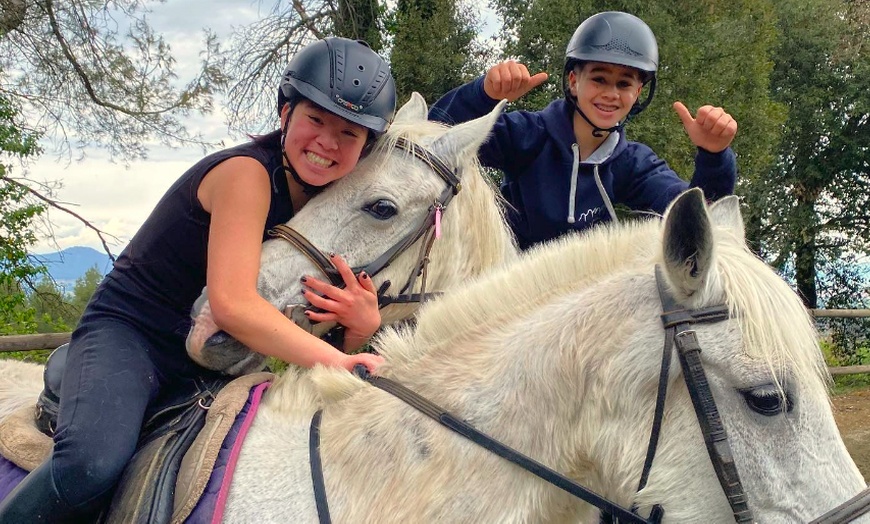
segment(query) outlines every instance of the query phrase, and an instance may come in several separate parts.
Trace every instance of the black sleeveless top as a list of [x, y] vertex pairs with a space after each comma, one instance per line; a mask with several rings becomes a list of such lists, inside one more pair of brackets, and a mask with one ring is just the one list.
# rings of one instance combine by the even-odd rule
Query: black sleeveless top
[[100, 310], [101, 315], [88, 315], [89, 318], [111, 318], [129, 323], [143, 331], [154, 343], [152, 356], [156, 364], [167, 371], [186, 375], [204, 372], [186, 355], [185, 340], [191, 326], [190, 309], [205, 287], [210, 216], [202, 207], [197, 197], [197, 190], [205, 175], [219, 163], [230, 158], [242, 156], [254, 158], [263, 165], [270, 177], [272, 190], [271, 201], [263, 236], [265, 241], [267, 230], [290, 219], [293, 213], [288, 184], [283, 167], [278, 134], [274, 133], [259, 141], [253, 141], [211, 154], [198, 162], [183, 174], [169, 189], [115, 262], [113, 269], [102, 282], [88, 307], [94, 313]]

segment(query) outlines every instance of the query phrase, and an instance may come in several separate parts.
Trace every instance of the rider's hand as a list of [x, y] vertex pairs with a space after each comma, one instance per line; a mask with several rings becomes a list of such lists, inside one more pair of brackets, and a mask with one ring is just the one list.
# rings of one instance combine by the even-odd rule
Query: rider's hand
[[524, 64], [514, 61], [506, 61], [493, 66], [487, 73], [484, 80], [484, 90], [489, 97], [495, 100], [506, 99], [511, 102], [518, 99], [547, 80], [548, 75], [545, 71], [532, 76]]
[[680, 118], [689, 137], [696, 146], [712, 153], [718, 153], [729, 147], [737, 132], [737, 121], [722, 108], [706, 105], [699, 108], [694, 119], [684, 104], [678, 101], [672, 105]]
[[346, 349], [356, 349], [371, 337], [380, 326], [381, 320], [375, 286], [370, 277], [365, 272], [356, 277], [346, 262], [339, 255], [331, 255], [331, 259], [342, 278], [346, 287], [341, 289], [310, 276], [303, 277], [303, 294], [310, 304], [325, 311], [323, 312], [306, 311], [307, 317], [313, 321], [322, 322], [334, 321], [346, 328], [345, 336], [351, 346]]
[[384, 363], [384, 357], [370, 353], [361, 352], [356, 354], [346, 355], [337, 363], [337, 365], [351, 372], [356, 365], [360, 364], [364, 365], [371, 374], [376, 374], [379, 367]]

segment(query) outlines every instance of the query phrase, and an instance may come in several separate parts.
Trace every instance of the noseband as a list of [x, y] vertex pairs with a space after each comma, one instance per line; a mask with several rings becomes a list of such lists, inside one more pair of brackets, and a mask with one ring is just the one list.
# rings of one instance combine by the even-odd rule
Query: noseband
[[[697, 309], [683, 309], [666, 289], [661, 271], [658, 265], [655, 270], [656, 281], [663, 311], [661, 318], [665, 333], [657, 396], [650, 438], [637, 492], [645, 487], [653, 464], [662, 424], [672, 353], [676, 349], [685, 380], [712, 464], [737, 523], [746, 523], [754, 521], [736, 466], [730, 446], [701, 362], [701, 349], [692, 324], [718, 322], [729, 318], [727, 305], [720, 305]], [[648, 518], [641, 516], [636, 505], [627, 509], [605, 498], [546, 466], [481, 432], [463, 420], [400, 384], [384, 377], [370, 375], [365, 367], [360, 365], [354, 371], [373, 385], [393, 395], [451, 430], [559, 488], [600, 509], [602, 523], [659, 524], [665, 512], [660, 505], [654, 505]], [[320, 437], [319, 428], [322, 412], [318, 411], [312, 419], [309, 437], [312, 480], [320, 524], [331, 523], [320, 456]], [[850, 522], [870, 511], [870, 488], [814, 520], [810, 524], [837, 524]]]
[[[414, 230], [410, 231], [381, 255], [367, 265], [351, 268], [355, 275], [364, 272], [373, 277], [390, 265], [395, 259], [423, 237], [425, 237], [418, 258], [405, 283], [396, 296], [385, 295], [390, 283], [386, 281], [378, 291], [378, 299], [380, 307], [395, 303], [421, 302], [432, 296], [425, 293], [429, 254], [435, 239], [436, 222], [440, 228], [440, 217], [452, 199], [461, 189], [461, 183], [455, 171], [436, 155], [421, 146], [399, 136], [394, 147], [410, 153], [425, 163], [446, 182], [447, 186], [429, 209], [427, 214]], [[284, 223], [276, 226], [268, 232], [271, 236], [281, 238], [289, 242], [306, 256], [334, 286], [342, 288], [345, 284], [330, 258], [298, 232]], [[421, 293], [409, 293], [418, 277], [422, 277]]]

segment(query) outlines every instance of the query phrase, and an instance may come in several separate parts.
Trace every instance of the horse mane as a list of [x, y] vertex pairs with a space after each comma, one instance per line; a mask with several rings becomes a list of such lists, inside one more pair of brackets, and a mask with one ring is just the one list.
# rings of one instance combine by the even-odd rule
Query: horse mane
[[508, 323], [558, 296], [573, 292], [588, 283], [626, 267], [645, 262], [650, 265], [658, 244], [650, 241], [658, 231], [657, 220], [640, 219], [621, 226], [608, 224], [577, 234], [570, 234], [549, 243], [540, 245], [522, 254], [517, 261], [489, 273], [424, 306], [418, 314], [416, 328], [412, 334], [399, 329], [386, 330], [379, 336], [376, 343], [393, 360], [413, 360], [421, 355], [421, 348], [460, 344], [468, 337], [477, 336], [484, 325], [491, 329], [495, 326]]
[[826, 396], [829, 392], [830, 378], [818, 344], [819, 339], [814, 320], [796, 294], [785, 281], [749, 250], [744, 242], [717, 242], [719, 262], [717, 275], [721, 280], [721, 288], [726, 290], [725, 301], [733, 318], [739, 323], [744, 339], [744, 349], [750, 357], [761, 359], [766, 363], [778, 388], [785, 389], [783, 382], [795, 381], [802, 384], [823, 389]]
[[[447, 346], [463, 347], [463, 342], [508, 325], [545, 303], [621, 272], [652, 274], [653, 266], [661, 262], [662, 220], [642, 218], [621, 225], [607, 224], [579, 234], [568, 235], [524, 253], [517, 262], [484, 275], [426, 305], [418, 315], [416, 329], [397, 327], [385, 329], [374, 342], [375, 347], [386, 356], [393, 366], [400, 367]], [[818, 337], [813, 321], [796, 295], [787, 284], [759, 259], [728, 229], [715, 227], [717, 257], [707, 287], [698, 301], [705, 306], [725, 302], [733, 318], [739, 322], [746, 354], [766, 362], [775, 385], [792, 380], [827, 387], [826, 371], [817, 344]], [[769, 318], [774, 311], [777, 318]]]

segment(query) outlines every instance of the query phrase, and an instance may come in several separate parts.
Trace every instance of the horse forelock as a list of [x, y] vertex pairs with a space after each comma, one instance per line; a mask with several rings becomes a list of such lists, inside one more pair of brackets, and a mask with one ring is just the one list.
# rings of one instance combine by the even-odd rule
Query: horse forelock
[[782, 381], [792, 381], [827, 396], [829, 380], [818, 344], [818, 334], [812, 319], [797, 295], [784, 280], [747, 249], [742, 242], [717, 242], [717, 275], [731, 315], [738, 323], [743, 337], [743, 347], [748, 357], [764, 361], [778, 387], [783, 388]]

